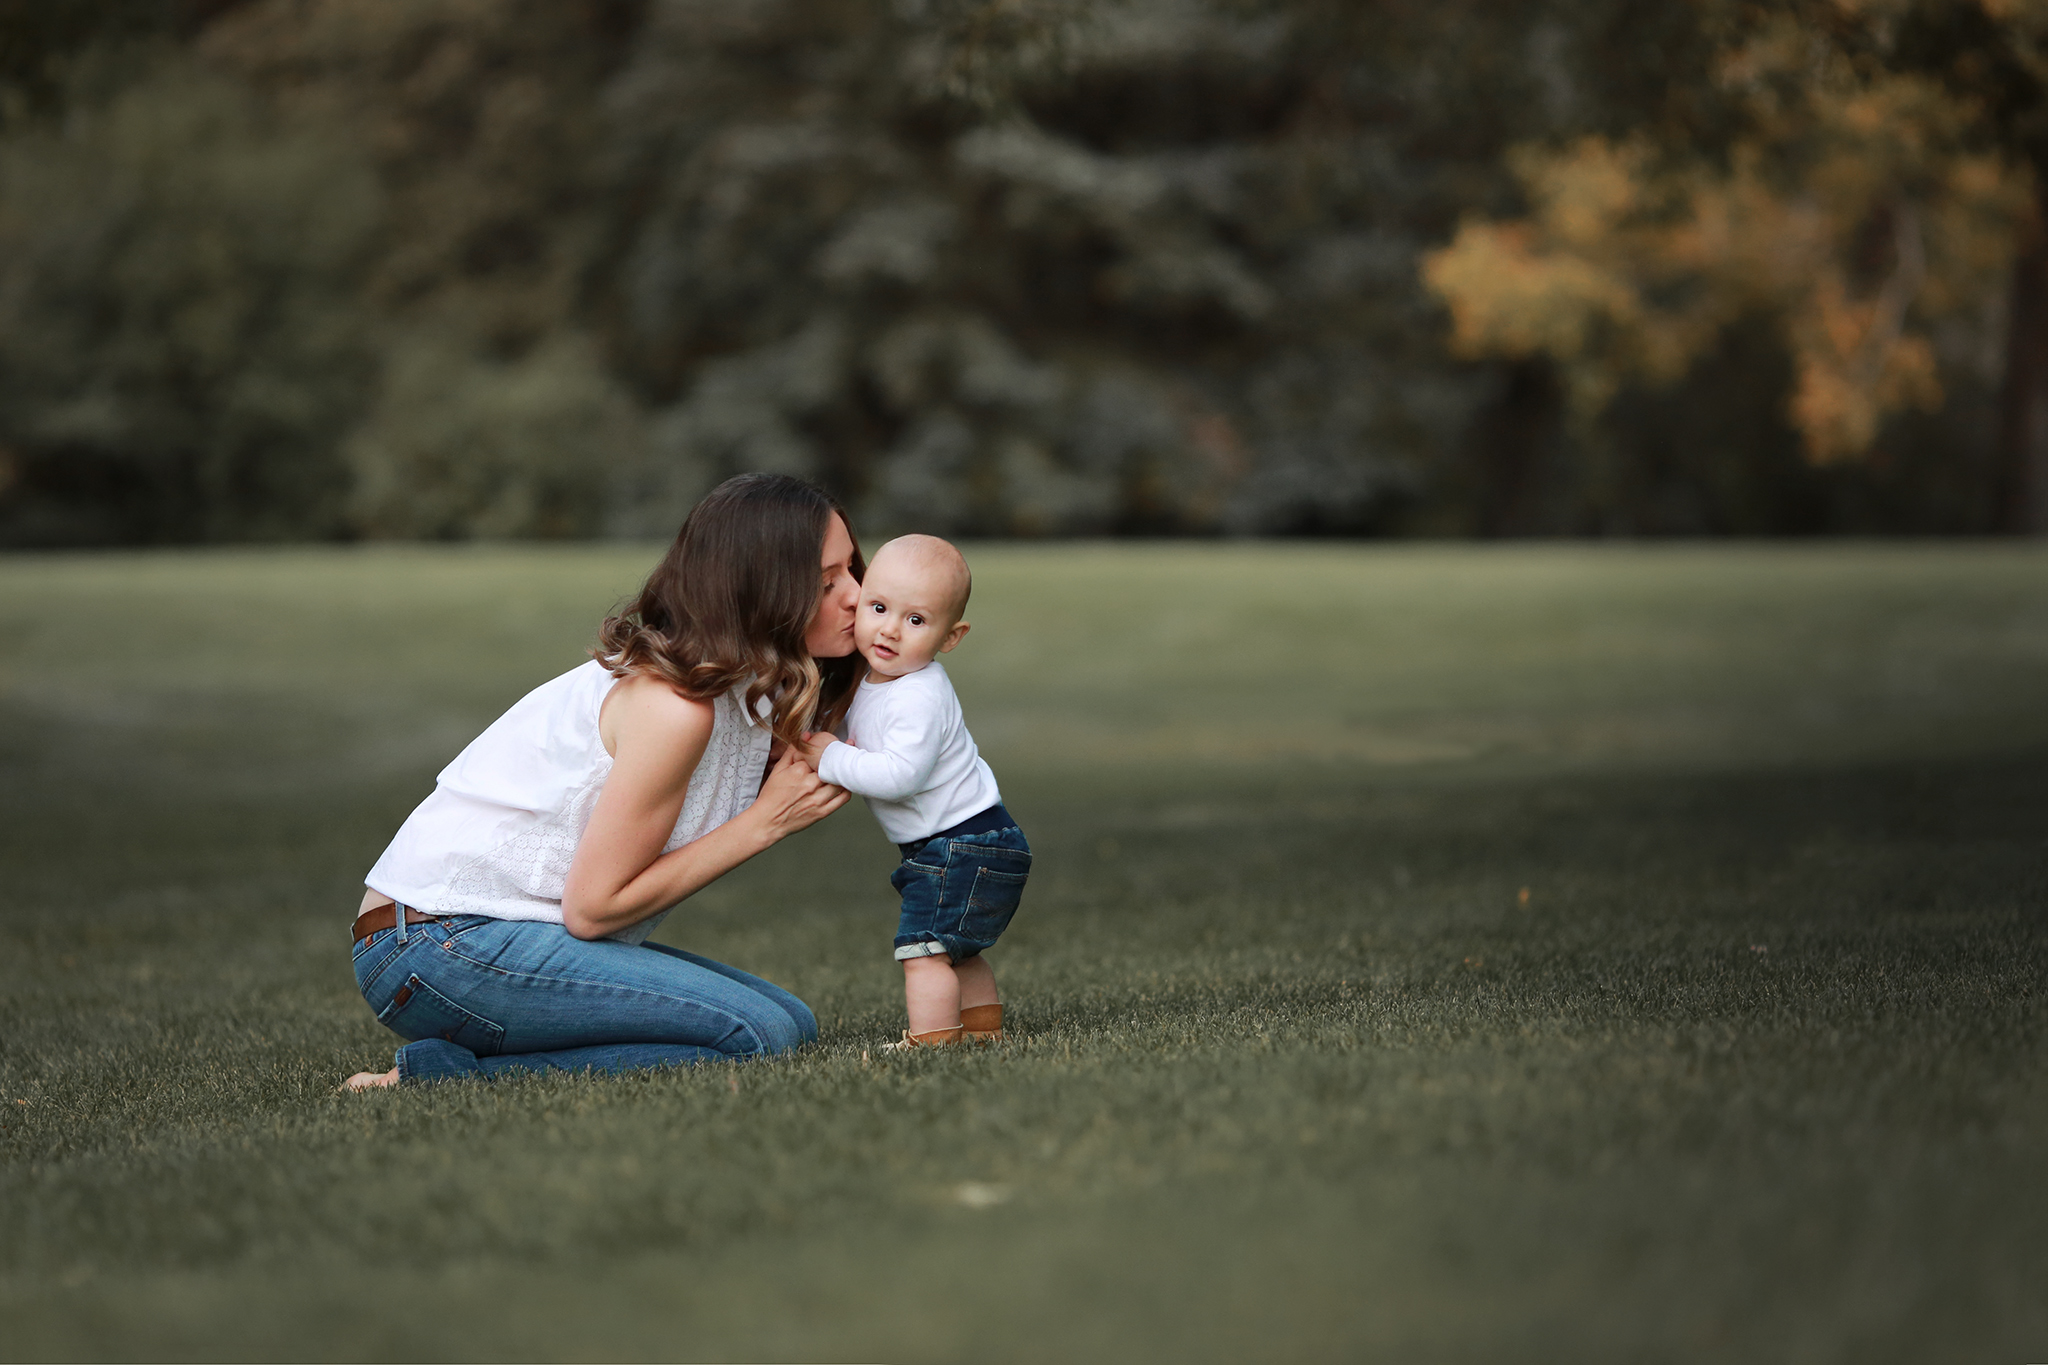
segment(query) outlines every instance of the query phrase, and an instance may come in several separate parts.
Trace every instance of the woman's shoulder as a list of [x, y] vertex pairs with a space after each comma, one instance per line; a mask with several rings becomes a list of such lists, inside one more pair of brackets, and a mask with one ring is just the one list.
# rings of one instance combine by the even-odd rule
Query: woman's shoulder
[[634, 671], [617, 680], [606, 697], [599, 715], [600, 734], [606, 749], [615, 755], [621, 737], [632, 743], [683, 744], [701, 748], [715, 724], [715, 701], [689, 698], [656, 674]]
[[607, 699], [607, 710], [614, 705], [623, 705], [649, 715], [670, 718], [680, 723], [711, 723], [716, 711], [716, 698], [698, 699], [689, 697], [657, 674], [635, 671], [618, 678]]

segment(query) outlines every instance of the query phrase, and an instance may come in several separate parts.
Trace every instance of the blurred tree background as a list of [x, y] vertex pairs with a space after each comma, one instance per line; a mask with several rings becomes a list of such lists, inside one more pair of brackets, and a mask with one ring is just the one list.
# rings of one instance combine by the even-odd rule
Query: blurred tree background
[[2039, 189], [2048, 170], [2048, 5], [2034, 0], [1689, 0], [1433, 0], [0, 0], [0, 544], [23, 546], [286, 539], [661, 536], [712, 482], [745, 468], [807, 473], [842, 493], [868, 533], [906, 526], [968, 535], [2037, 533], [2048, 527], [2048, 254]]

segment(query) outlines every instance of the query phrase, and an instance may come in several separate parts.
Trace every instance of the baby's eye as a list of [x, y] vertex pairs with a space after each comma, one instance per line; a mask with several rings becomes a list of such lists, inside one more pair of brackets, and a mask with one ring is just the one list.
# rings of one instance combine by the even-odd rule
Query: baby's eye
[[878, 601], [869, 603], [870, 610], [876, 613], [884, 613], [886, 609], [885, 605]]
[[920, 615], [913, 613], [906, 618], [909, 624], [916, 626], [924, 624], [924, 618]]

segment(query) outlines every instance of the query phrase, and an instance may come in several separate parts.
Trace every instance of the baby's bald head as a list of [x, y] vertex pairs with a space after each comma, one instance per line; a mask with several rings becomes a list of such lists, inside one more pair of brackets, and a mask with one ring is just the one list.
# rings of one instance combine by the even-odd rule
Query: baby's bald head
[[963, 555], [948, 541], [931, 535], [909, 534], [886, 542], [870, 560], [867, 572], [871, 583], [879, 573], [884, 580], [900, 584], [925, 597], [927, 609], [942, 616], [947, 628], [962, 618], [971, 593], [971, 576]]

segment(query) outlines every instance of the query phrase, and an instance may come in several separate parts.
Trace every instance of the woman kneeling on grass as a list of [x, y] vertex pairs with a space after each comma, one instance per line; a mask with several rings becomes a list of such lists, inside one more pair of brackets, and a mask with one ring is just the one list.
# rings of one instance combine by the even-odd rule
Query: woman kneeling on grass
[[827, 728], [841, 713], [858, 679], [852, 627], [863, 562], [840, 507], [825, 494], [793, 478], [748, 474], [725, 482], [698, 505], [628, 611], [605, 621], [593, 660], [529, 693], [455, 758], [373, 868], [354, 928], [354, 974], [377, 1019], [408, 1040], [391, 1071], [352, 1076], [349, 1089], [547, 1069], [611, 1071], [785, 1052], [817, 1037], [813, 1013], [792, 994], [740, 970], [645, 940], [669, 908], [770, 846], [838, 809], [848, 793], [815, 777], [794, 745], [807, 729]]

